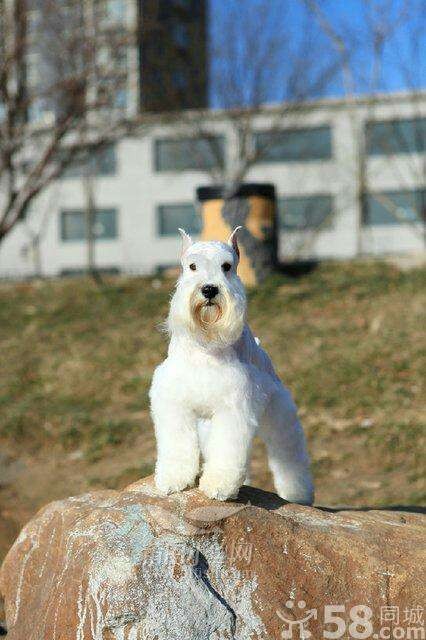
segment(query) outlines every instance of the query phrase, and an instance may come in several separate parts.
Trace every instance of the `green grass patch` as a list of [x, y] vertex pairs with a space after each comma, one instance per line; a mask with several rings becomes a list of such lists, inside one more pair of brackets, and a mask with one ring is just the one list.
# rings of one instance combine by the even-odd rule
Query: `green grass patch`
[[[418, 501], [424, 492], [421, 453], [424, 442], [424, 411], [426, 360], [424, 313], [426, 301], [426, 269], [403, 272], [382, 262], [326, 263], [304, 276], [295, 279], [278, 273], [248, 294], [250, 325], [272, 357], [278, 372], [292, 391], [301, 410], [317, 474], [326, 481], [330, 468], [357, 465], [359, 456], [364, 466], [396, 480], [396, 473], [404, 468], [403, 495]], [[99, 460], [115, 447], [131, 446], [140, 432], [153, 439], [148, 410], [148, 392], [153, 370], [166, 354], [167, 340], [159, 328], [166, 315], [173, 282], [162, 278], [154, 284], [151, 278], [110, 278], [101, 289], [85, 278], [0, 286], [0, 439], [10, 444], [35, 450], [54, 445], [69, 451], [80, 447], [89, 461]], [[351, 461], [343, 456], [356, 448]]]

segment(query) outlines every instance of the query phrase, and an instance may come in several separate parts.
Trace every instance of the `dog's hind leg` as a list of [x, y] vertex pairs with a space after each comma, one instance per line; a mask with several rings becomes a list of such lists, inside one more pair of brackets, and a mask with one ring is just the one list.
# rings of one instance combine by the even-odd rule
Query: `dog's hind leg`
[[310, 469], [310, 464], [303, 430], [298, 419], [296, 409], [290, 394], [286, 389], [282, 388], [277, 390], [270, 400], [260, 425], [259, 435], [264, 441], [267, 447], [268, 461], [273, 477], [276, 490], [280, 497], [288, 501], [303, 504], [312, 504], [314, 497], [314, 489]]

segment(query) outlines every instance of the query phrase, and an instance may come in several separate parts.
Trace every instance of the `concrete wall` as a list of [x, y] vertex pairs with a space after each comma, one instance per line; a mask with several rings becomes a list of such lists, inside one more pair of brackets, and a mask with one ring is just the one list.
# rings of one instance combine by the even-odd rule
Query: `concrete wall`
[[[359, 101], [348, 105], [341, 101], [329, 101], [312, 105], [283, 120], [283, 127], [330, 125], [332, 129], [332, 158], [327, 161], [260, 163], [251, 168], [246, 177], [247, 181], [273, 182], [280, 197], [329, 193], [334, 197], [336, 213], [330, 227], [318, 232], [280, 232], [280, 257], [285, 259], [297, 256], [305, 258], [350, 258], [361, 254], [376, 255], [418, 252], [425, 250], [422, 226], [403, 225], [360, 227], [361, 209], [359, 195], [359, 164], [357, 141], [367, 119], [426, 116], [426, 94], [414, 104], [410, 96], [395, 96], [369, 102]], [[116, 268], [128, 273], [152, 273], [157, 267], [176, 263], [180, 244], [178, 238], [159, 236], [157, 226], [157, 205], [192, 202], [197, 186], [211, 183], [211, 177], [199, 171], [157, 172], [154, 165], [154, 140], [159, 137], [176, 136], [181, 131], [170, 125], [156, 127], [143, 137], [123, 139], [117, 146], [117, 172], [115, 176], [94, 178], [96, 207], [118, 207], [118, 239], [96, 241], [96, 262], [99, 267]], [[22, 223], [0, 244], [0, 277], [29, 277], [35, 270], [33, 253], [29, 248], [28, 229], [39, 229], [42, 220], [46, 221], [40, 247], [42, 274], [51, 276], [58, 275], [65, 270], [85, 268], [86, 262], [85, 241], [63, 242], [60, 236], [60, 213], [61, 209], [84, 208], [85, 196], [81, 178], [67, 178], [56, 182], [37, 200], [26, 224]], [[365, 185], [371, 191], [425, 188], [424, 156], [370, 157], [365, 164]], [[233, 130], [226, 118], [216, 117], [210, 126], [227, 137], [227, 161], [231, 164], [236, 145]], [[267, 129], [274, 117], [272, 112], [265, 111], [255, 122], [255, 129]]]

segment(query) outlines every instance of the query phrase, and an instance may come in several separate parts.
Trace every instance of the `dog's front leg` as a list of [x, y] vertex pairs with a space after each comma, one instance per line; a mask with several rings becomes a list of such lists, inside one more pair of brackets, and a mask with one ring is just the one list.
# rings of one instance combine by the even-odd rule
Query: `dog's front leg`
[[211, 432], [208, 439], [205, 465], [200, 481], [200, 488], [208, 497], [220, 500], [226, 500], [237, 495], [240, 488], [244, 482], [246, 476], [251, 445], [256, 426], [253, 422], [246, 418], [240, 407], [239, 411], [221, 409], [213, 415], [211, 423]]
[[195, 417], [189, 409], [181, 405], [171, 403], [165, 399], [161, 403], [152, 402], [152, 408], [157, 444], [157, 459], [155, 473], [155, 482], [158, 489], [161, 493], [167, 494], [180, 491], [193, 484], [199, 471], [199, 448]]

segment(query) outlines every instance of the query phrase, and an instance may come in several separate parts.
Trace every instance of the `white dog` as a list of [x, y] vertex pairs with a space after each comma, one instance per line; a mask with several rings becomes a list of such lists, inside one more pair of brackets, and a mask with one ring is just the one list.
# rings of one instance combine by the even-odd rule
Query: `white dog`
[[313, 499], [313, 488], [304, 436], [290, 392], [281, 383], [268, 356], [253, 336], [246, 322], [246, 299], [243, 286], [237, 274], [239, 251], [236, 237], [239, 227], [231, 234], [227, 244], [220, 242], [192, 242], [190, 236], [180, 229], [183, 240], [181, 260], [182, 270], [170, 307], [167, 325], [171, 338], [167, 358], [155, 371], [150, 392], [151, 409], [155, 427], [158, 454], [155, 475], [156, 486], [160, 492], [167, 494], [180, 491], [194, 484], [200, 472], [200, 453], [204, 461], [199, 487], [208, 497], [223, 500], [236, 496], [247, 475], [252, 439], [257, 431], [266, 444], [269, 462], [278, 494], [288, 501], [311, 505]]

